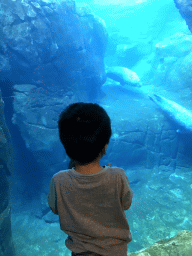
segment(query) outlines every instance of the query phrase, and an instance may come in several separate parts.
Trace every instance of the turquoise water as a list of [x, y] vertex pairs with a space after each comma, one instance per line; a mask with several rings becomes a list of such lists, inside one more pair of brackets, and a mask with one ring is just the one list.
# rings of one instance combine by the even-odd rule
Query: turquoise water
[[[116, 1], [110, 0], [100, 1], [85, 0], [87, 1], [76, 1], [78, 7], [84, 6], [89, 9], [94, 15], [98, 16], [104, 20], [108, 34], [108, 43], [105, 58], [105, 66], [124, 66], [137, 73], [143, 84], [143, 92], [159, 92], [168, 97], [172, 97], [172, 91], [162, 83], [167, 71], [175, 60], [173, 55], [162, 56], [157, 64], [157, 44], [175, 34], [182, 33], [186, 35], [191, 35], [185, 22], [180, 15], [172, 0], [146, 0]], [[131, 207], [126, 213], [133, 239], [128, 246], [128, 252], [134, 252], [146, 247], [159, 240], [172, 237], [182, 230], [192, 230], [191, 186], [192, 182], [190, 164], [187, 168], [180, 165], [177, 169], [150, 168], [135, 164], [131, 166], [126, 165], [126, 158], [123, 158], [122, 164], [130, 181], [133, 192], [133, 202]], [[65, 247], [64, 241], [67, 236], [60, 230], [58, 216], [52, 216], [53, 223], [48, 223], [46, 217], [41, 216], [42, 205], [46, 197], [46, 189], [42, 189], [40, 199], [30, 200], [31, 192], [30, 187], [24, 188], [23, 183], [38, 182], [38, 171], [36, 171], [34, 177], [23, 173], [18, 174], [13, 185], [12, 200], [12, 223], [13, 239], [18, 256], [33, 255], [46, 256], [65, 256], [70, 255], [70, 251]], [[153, 104], [145, 98], [133, 95], [128, 91], [120, 91], [120, 85], [108, 80], [103, 86], [103, 91], [107, 94], [98, 101], [107, 111], [112, 119], [113, 133], [112, 141], [113, 145], [118, 144], [118, 140], [121, 136], [119, 125], [119, 120], [135, 123], [138, 115], [144, 121], [154, 117], [154, 111]], [[183, 104], [178, 92], [174, 99], [178, 99]], [[112, 159], [107, 158], [103, 160], [104, 164]], [[179, 44], [175, 50], [179, 56]], [[46, 181], [51, 177], [44, 173]], [[41, 181], [43, 185], [47, 188], [47, 182]], [[181, 58], [185, 57], [182, 51]], [[178, 84], [173, 82], [175, 88]], [[173, 39], [169, 39], [169, 44]]]

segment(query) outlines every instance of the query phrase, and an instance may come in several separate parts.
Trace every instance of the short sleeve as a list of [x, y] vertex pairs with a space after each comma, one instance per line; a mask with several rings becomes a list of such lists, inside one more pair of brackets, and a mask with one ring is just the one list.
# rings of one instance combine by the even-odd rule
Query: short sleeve
[[47, 200], [50, 207], [56, 210], [57, 210], [57, 198], [56, 189], [56, 185], [54, 181], [54, 180], [53, 176], [50, 183], [50, 188], [49, 193], [47, 197]]
[[123, 185], [122, 190], [122, 205], [125, 207], [131, 204], [132, 198], [133, 194], [132, 196], [132, 190], [130, 186], [129, 181], [126, 175], [125, 170], [122, 174], [122, 181]]

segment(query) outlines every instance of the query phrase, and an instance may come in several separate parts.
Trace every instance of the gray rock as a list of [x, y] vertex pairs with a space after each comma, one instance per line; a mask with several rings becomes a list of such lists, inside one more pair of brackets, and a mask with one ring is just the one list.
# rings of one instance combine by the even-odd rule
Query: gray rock
[[[180, 94], [179, 92], [180, 97], [184, 96], [184, 100], [188, 94], [191, 94], [190, 89], [188, 89], [190, 85], [189, 81], [191, 72], [187, 70], [187, 65], [189, 65], [192, 46], [192, 36], [187, 34], [179, 33], [178, 33], [166, 38], [162, 41], [156, 44], [156, 51], [155, 56], [153, 62], [153, 83], [161, 88], [166, 89], [166, 91], [176, 92], [181, 89]], [[185, 76], [189, 83], [185, 82]], [[182, 71], [185, 74], [181, 74]]]
[[5, 56], [0, 54], [0, 69], [2, 70], [2, 74], [7, 71], [9, 71], [11, 67], [9, 63], [9, 59]]
[[[14, 80], [21, 84], [27, 83], [45, 87], [56, 88], [71, 88], [81, 100], [89, 100], [91, 96], [98, 97], [100, 92], [100, 87], [105, 81], [104, 55], [107, 41], [107, 31], [103, 20], [91, 14], [76, 8], [75, 1], [66, 1], [60, 2], [55, 0], [31, 1], [20, 1], [2, 0], [0, 23], [2, 27], [0, 29], [4, 40], [0, 44], [4, 45], [4, 53], [1, 52], [0, 63], [0, 76], [5, 77], [9, 77], [9, 80]], [[9, 73], [5, 72], [5, 68], [9, 68]], [[82, 94], [82, 87], [84, 91]]]
[[31, 2], [31, 3], [35, 8], [40, 9], [41, 9], [41, 7], [39, 3], [35, 2]]
[[34, 18], [38, 15], [37, 14], [36, 12], [30, 4], [24, 4], [23, 2], [25, 12], [28, 17], [30, 18]]
[[178, 8], [181, 15], [185, 20], [187, 24], [190, 31], [192, 32], [192, 14], [191, 1], [179, 0], [174, 0], [175, 3], [177, 8]]
[[[120, 65], [125, 66], [131, 69], [134, 66], [146, 55], [148, 55], [150, 54], [152, 49], [151, 44], [149, 41], [150, 40], [148, 40], [138, 43], [122, 44], [118, 44], [116, 48], [116, 52], [115, 55], [119, 64]], [[129, 41], [128, 38], [127, 41]], [[118, 42], [118, 39], [117, 40]]]
[[177, 58], [185, 56], [190, 53], [190, 52], [192, 48], [192, 35], [188, 35], [181, 33], [177, 33], [173, 35], [170, 35], [172, 36], [166, 38], [162, 41], [156, 44], [156, 53], [162, 58], [169, 58], [163, 60], [166, 61], [170, 60], [170, 59], [170, 57], [177, 57]]
[[9, 200], [10, 189], [11, 181], [10, 176], [12, 173], [12, 167], [13, 169], [12, 163], [13, 159], [12, 158], [12, 150], [11, 139], [10, 134], [5, 122], [4, 115], [4, 105], [0, 92], [0, 145], [1, 149], [0, 156], [0, 208], [0, 255], [3, 256], [14, 256], [15, 252], [14, 247], [12, 242], [11, 221], [11, 206]]
[[[177, 84], [177, 88], [178, 88], [180, 93], [180, 97], [185, 103], [192, 102], [190, 101], [192, 94], [192, 85], [191, 78], [192, 80], [191, 64], [192, 52], [191, 52], [188, 54], [182, 58], [181, 58], [175, 63], [174, 64], [167, 77], [167, 83], [169, 83], [172, 89], [174, 85]], [[192, 104], [188, 104], [189, 108], [192, 108]]]
[[13, 103], [15, 112], [13, 116], [13, 123], [18, 125], [22, 135], [28, 148], [32, 150], [52, 150], [58, 142], [57, 119], [61, 111], [70, 101], [69, 97], [63, 94], [63, 96], [57, 98], [52, 96], [52, 94], [42, 88], [39, 88], [33, 85], [15, 85], [14, 101]]
[[41, 0], [43, 3], [48, 4], [55, 3], [55, 0]]
[[175, 255], [189, 256], [191, 255], [192, 245], [192, 232], [188, 231], [184, 231], [169, 239], [160, 240], [151, 246], [147, 248], [140, 250], [139, 252], [127, 254], [130, 256], [160, 256]]
[[54, 223], [59, 222], [59, 218], [58, 215], [53, 214], [51, 210], [43, 217], [43, 218], [45, 222], [50, 223]]

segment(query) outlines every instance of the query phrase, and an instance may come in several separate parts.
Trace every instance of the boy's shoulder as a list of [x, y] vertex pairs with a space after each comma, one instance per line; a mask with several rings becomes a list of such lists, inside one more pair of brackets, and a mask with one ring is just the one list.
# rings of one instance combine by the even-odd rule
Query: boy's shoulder
[[53, 177], [54, 181], [58, 180], [59, 179], [66, 179], [67, 177], [74, 176], [78, 176], [82, 177], [80, 178], [89, 176], [106, 175], [104, 174], [111, 175], [119, 176], [123, 178], [126, 176], [125, 170], [122, 168], [117, 167], [105, 166], [105, 168], [101, 171], [92, 175], [84, 175], [80, 174], [73, 169], [70, 169], [62, 170], [54, 174]]
[[52, 176], [52, 179], [55, 180], [57, 179], [65, 176], [68, 170], [62, 170], [56, 173]]
[[122, 178], [126, 177], [126, 174], [124, 169], [123, 168], [115, 167], [108, 167], [112, 169], [109, 170], [117, 175], [121, 176]]
[[114, 166], [115, 167], [108, 167], [111, 168], [113, 171], [123, 173], [126, 171], [122, 168], [118, 167]]
[[[99, 173], [97, 174], [105, 172], [110, 172], [122, 174], [125, 174], [125, 170], [123, 168], [117, 167], [105, 166], [103, 170], [101, 172], [97, 172]], [[75, 174], [79, 175], [78, 174], [73, 168], [71, 169], [62, 170], [54, 174], [53, 177], [62, 176], [68, 175], [72, 173]]]
[[110, 170], [121, 174], [125, 173], [125, 170], [122, 168], [114, 166], [115, 167], [108, 167]]

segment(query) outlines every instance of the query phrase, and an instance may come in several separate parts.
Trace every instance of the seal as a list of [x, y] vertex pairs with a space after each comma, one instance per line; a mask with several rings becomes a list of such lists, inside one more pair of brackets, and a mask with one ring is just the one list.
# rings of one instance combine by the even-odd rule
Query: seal
[[136, 87], [140, 87], [141, 86], [140, 79], [137, 74], [133, 71], [129, 69], [124, 67], [115, 66], [113, 67], [108, 68], [107, 73], [107, 77], [108, 77], [120, 83], [122, 86], [127, 85]]
[[151, 100], [159, 106], [162, 111], [166, 114], [172, 119], [177, 122], [177, 124], [183, 128], [185, 129], [183, 130], [178, 129], [177, 132], [182, 132], [180, 133], [187, 131], [191, 133], [192, 131], [192, 112], [189, 110], [188, 110], [182, 106], [173, 101], [167, 99], [161, 96], [154, 94], [151, 96], [149, 96], [150, 100]]

